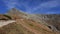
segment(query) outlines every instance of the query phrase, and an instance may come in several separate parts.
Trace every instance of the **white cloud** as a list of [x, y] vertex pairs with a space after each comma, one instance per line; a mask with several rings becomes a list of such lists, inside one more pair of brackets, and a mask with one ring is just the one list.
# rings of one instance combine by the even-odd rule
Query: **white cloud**
[[9, 8], [14, 8], [17, 2], [17, 0], [4, 0], [6, 1], [3, 0], [3, 1], [8, 8], [11, 9]]
[[45, 14], [58, 14], [58, 12], [48, 11], [50, 12], [46, 12]]
[[[3, 1], [9, 9], [12, 8], [16, 7], [16, 5], [20, 7], [23, 5], [26, 9], [27, 14], [28, 13], [32, 13], [37, 10], [40, 9], [40, 11], [44, 10], [46, 11], [47, 10], [51, 8], [59, 6], [59, 4], [58, 0], [54, 0], [46, 2], [43, 2], [39, 4], [39, 5], [32, 8], [28, 6], [30, 0], [26, 1], [23, 2], [24, 1], [22, 0], [19, 2], [17, 1], [19, 0], [3, 0]], [[46, 12], [49, 13], [55, 13], [53, 12]], [[45, 11], [43, 11], [43, 12], [44, 12]], [[21, 1], [22, 1], [22, 2], [21, 2]]]
[[38, 6], [33, 9], [33, 11], [35, 11], [39, 9], [41, 9], [42, 10], [51, 8], [59, 6], [59, 2], [57, 1], [48, 1], [50, 2], [46, 2], [42, 3]]

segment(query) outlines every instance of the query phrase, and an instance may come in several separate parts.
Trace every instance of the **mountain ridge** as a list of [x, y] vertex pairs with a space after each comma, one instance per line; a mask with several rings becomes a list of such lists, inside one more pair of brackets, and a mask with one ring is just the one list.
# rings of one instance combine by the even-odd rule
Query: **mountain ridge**
[[[33, 15], [33, 14], [26, 14], [21, 12], [20, 11], [14, 8], [14, 9], [13, 8], [11, 12], [8, 13], [4, 15], [7, 15], [7, 16], [5, 16], [3, 15], [3, 16], [8, 18], [7, 16], [10, 16], [12, 18], [5, 21], [9, 21], [9, 20], [15, 20], [16, 22], [13, 22], [3, 26], [3, 27], [0, 27], [0, 34], [60, 34], [60, 32], [59, 31], [56, 31], [53, 27], [55, 26], [51, 27], [51, 26], [49, 26], [49, 24], [47, 25], [45, 23], [43, 24], [43, 21], [45, 22], [44, 20], [42, 20], [43, 17], [42, 16], [40, 17], [41, 16]], [[53, 28], [52, 30], [51, 28]], [[13, 11], [13, 12], [12, 11]], [[16, 12], [15, 11], [16, 11]], [[18, 12], [19, 11], [19, 12]], [[15, 12], [15, 13], [14, 13]], [[42, 18], [41, 17], [42, 17]], [[55, 30], [55, 31], [54, 31]]]

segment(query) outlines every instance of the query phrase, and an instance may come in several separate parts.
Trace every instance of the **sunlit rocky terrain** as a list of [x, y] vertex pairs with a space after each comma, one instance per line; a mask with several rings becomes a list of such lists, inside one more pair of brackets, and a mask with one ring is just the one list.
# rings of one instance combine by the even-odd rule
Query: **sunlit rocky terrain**
[[41, 14], [28, 14], [14, 8], [12, 9], [10, 9], [9, 12], [8, 12], [5, 14], [0, 14], [0, 34], [60, 34], [60, 15], [52, 14], [47, 15]]

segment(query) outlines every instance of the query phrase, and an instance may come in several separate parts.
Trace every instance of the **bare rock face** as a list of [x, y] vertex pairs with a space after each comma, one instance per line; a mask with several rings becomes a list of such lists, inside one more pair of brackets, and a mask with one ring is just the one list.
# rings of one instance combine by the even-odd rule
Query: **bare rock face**
[[58, 14], [51, 14], [47, 15], [36, 15], [40, 17], [42, 22], [49, 25], [49, 26], [53, 26], [54, 27], [59, 31], [60, 31], [60, 15]]
[[[0, 27], [0, 34], [60, 34], [60, 32], [57, 30], [60, 30], [59, 26], [58, 22], [59, 24], [59, 15], [55, 16], [57, 15], [35, 15], [34, 13], [34, 15], [23, 13], [25, 12], [20, 12], [20, 11], [14, 8], [10, 10], [11, 11], [4, 15], [0, 15], [3, 17], [0, 17], [0, 24], [3, 23], [1, 24], [6, 24]], [[58, 16], [58, 20], [57, 18]], [[2, 21], [3, 22], [1, 22], [1, 21]], [[56, 31], [53, 31], [54, 30]]]

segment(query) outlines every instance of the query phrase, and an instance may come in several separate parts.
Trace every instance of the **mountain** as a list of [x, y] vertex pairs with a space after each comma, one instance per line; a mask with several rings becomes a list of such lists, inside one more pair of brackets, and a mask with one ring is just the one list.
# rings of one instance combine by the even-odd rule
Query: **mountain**
[[59, 14], [55, 14], [43, 15], [39, 14], [41, 15], [37, 14], [36, 16], [38, 16], [42, 19], [40, 20], [48, 24], [53, 26], [58, 30], [60, 31], [60, 15]]
[[[10, 12], [5, 13], [7, 14], [1, 15], [2, 17], [3, 18], [4, 16], [4, 19], [2, 19], [0, 21], [1, 26], [0, 29], [0, 34], [60, 34], [60, 32], [55, 30], [55, 28], [53, 29], [52, 30], [50, 25], [49, 27], [50, 24], [47, 25], [47, 24], [42, 21], [45, 21], [41, 19], [44, 17], [33, 14], [29, 14], [25, 13], [20, 10], [18, 10], [15, 8], [12, 9], [8, 11]], [[53, 25], [52, 29], [54, 27]], [[2, 23], [3, 24], [1, 24], [1, 23]], [[0, 18], [1, 18], [1, 17], [0, 17]]]

